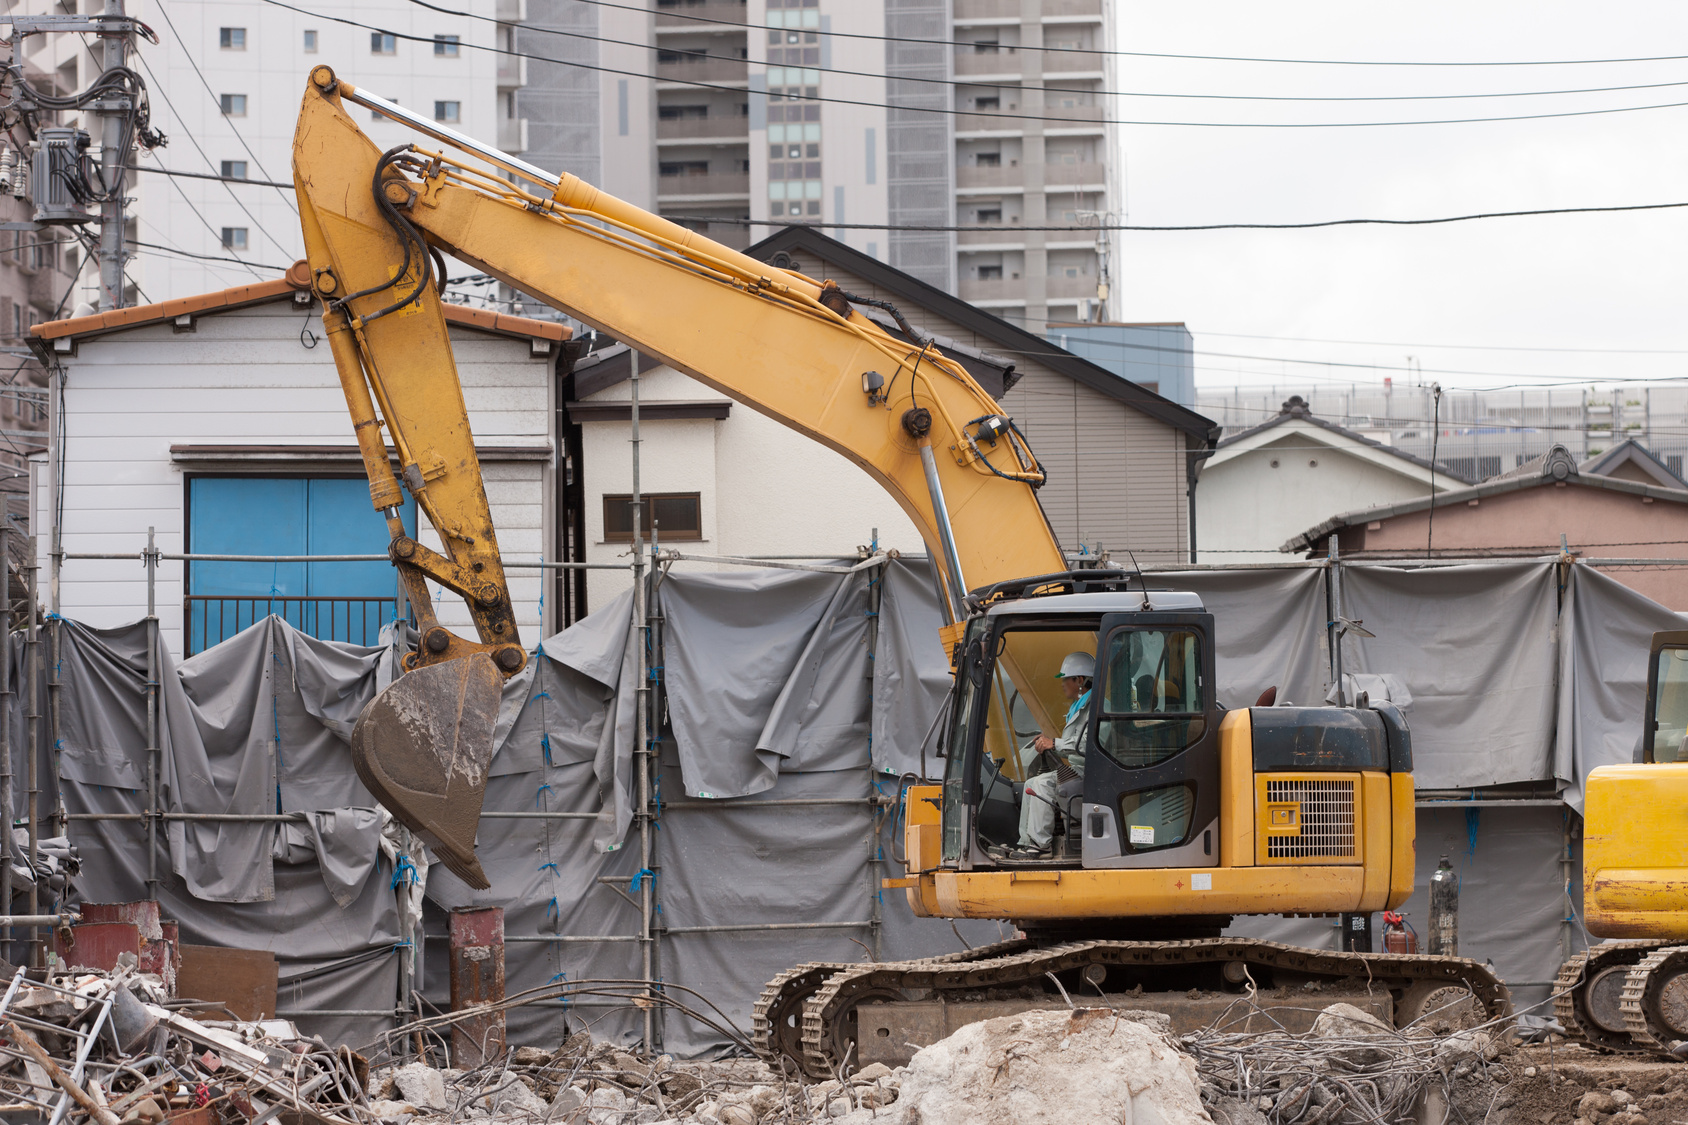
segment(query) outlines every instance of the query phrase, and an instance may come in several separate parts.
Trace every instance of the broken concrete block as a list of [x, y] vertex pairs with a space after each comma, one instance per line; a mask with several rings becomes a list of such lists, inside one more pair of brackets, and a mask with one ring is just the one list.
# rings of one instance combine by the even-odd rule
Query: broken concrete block
[[1610, 1092], [1602, 1090], [1593, 1090], [1583, 1096], [1577, 1104], [1578, 1115], [1593, 1120], [1596, 1115], [1604, 1115], [1614, 1113], [1619, 1105]]
[[869, 1083], [891, 1076], [893, 1072], [890, 1067], [882, 1063], [873, 1063], [856, 1072], [853, 1076], [854, 1081]]
[[586, 1092], [578, 1086], [571, 1085], [559, 1089], [549, 1105], [554, 1115], [565, 1115], [578, 1109], [586, 1104], [587, 1096]]
[[1042, 1010], [972, 1024], [916, 1053], [904, 1075], [897, 1104], [900, 1120], [942, 1122], [981, 1121], [1036, 1125], [1069, 1125], [1078, 1121], [1155, 1122], [1159, 1125], [1209, 1125], [1211, 1119], [1201, 1103], [1196, 1063], [1149, 1023], [1115, 1018], [1111, 1009], [1088, 1011]]
[[370, 1110], [378, 1119], [391, 1120], [418, 1113], [418, 1108], [407, 1102], [384, 1099], [373, 1099], [370, 1104]]
[[550, 1062], [552, 1052], [541, 1048], [530, 1046], [518, 1046], [511, 1054], [511, 1064], [518, 1066], [545, 1066]]
[[716, 1114], [722, 1125], [756, 1125], [756, 1115], [748, 1106], [738, 1103], [720, 1106]]
[[396, 1069], [393, 1073], [393, 1083], [404, 1100], [419, 1107], [434, 1109], [446, 1109], [449, 1104], [446, 1099], [445, 1080], [440, 1072], [421, 1063], [410, 1063]]

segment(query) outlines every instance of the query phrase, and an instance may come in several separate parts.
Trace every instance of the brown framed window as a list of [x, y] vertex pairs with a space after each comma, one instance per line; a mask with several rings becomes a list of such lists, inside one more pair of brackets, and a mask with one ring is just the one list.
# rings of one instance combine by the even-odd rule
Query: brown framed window
[[[662, 541], [702, 540], [700, 493], [686, 493], [643, 494], [642, 535], [648, 539], [654, 522]], [[630, 542], [632, 538], [632, 498], [630, 494], [608, 495], [603, 496], [604, 540], [608, 542]]]

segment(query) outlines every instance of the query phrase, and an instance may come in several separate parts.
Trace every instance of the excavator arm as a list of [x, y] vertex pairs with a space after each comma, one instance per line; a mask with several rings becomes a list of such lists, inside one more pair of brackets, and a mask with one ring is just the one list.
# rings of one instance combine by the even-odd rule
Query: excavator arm
[[[557, 178], [356, 89], [322, 65], [310, 72], [295, 136], [294, 173], [309, 264], [376, 506], [388, 519], [393, 560], [417, 611], [423, 643], [407, 660], [409, 671], [365, 711], [353, 738], [354, 761], [364, 782], [460, 876], [486, 885], [472, 851], [501, 680], [525, 664], [438, 293], [443, 250], [841, 453], [877, 479], [915, 523], [940, 571], [949, 648], [960, 642], [967, 589], [1066, 569], [1062, 553], [1034, 494], [1044, 475], [1025, 439], [973, 379], [891, 309], [904, 338], [888, 332], [858, 308], [879, 303], [792, 271], [773, 268], [595, 189], [569, 174]], [[433, 143], [381, 150], [357, 127], [348, 101], [407, 124]], [[434, 620], [426, 579], [465, 598], [479, 639], [460, 638]], [[425, 548], [399, 518], [402, 485], [441, 536], [443, 554]], [[1026, 652], [1019, 662], [1041, 666], [1049, 654]], [[1026, 692], [1035, 712], [1047, 710], [1036, 689]]]

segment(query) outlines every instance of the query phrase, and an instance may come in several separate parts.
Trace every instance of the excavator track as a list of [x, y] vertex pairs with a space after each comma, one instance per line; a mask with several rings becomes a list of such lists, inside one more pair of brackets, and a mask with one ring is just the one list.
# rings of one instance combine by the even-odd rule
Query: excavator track
[[[1217, 938], [1174, 941], [1077, 941], [1026, 948], [1031, 942], [1013, 943], [1023, 947], [984, 957], [987, 949], [947, 958], [831, 967], [802, 1004], [801, 1057], [794, 1060], [812, 1078], [830, 1077], [846, 1066], [851, 1045], [850, 1018], [858, 1005], [880, 1000], [901, 1000], [910, 992], [959, 998], [964, 994], [1041, 987], [1049, 974], [1081, 970], [1093, 965], [1166, 970], [1178, 967], [1241, 962], [1259, 975], [1280, 971], [1300, 977], [1331, 980], [1362, 979], [1403, 993], [1395, 1018], [1402, 1026], [1435, 1009], [1452, 990], [1469, 991], [1482, 1006], [1485, 1020], [1506, 1019], [1512, 1012], [1509, 991], [1485, 966], [1465, 958], [1405, 954], [1325, 952], [1251, 939]], [[1153, 993], [1148, 993], [1138, 1006], [1154, 1008]]]
[[1632, 1040], [1640, 1047], [1671, 1058], [1682, 1059], [1672, 1051], [1677, 1044], [1688, 1040], [1688, 946], [1662, 944], [1647, 955], [1626, 974], [1620, 1004]]
[[1572, 957], [1561, 966], [1554, 987], [1554, 1014], [1568, 1038], [1596, 1050], [1623, 1053], [1644, 1053], [1651, 1048], [1633, 1041], [1621, 1000], [1628, 972], [1654, 952], [1670, 943], [1661, 941], [1631, 940], [1598, 945]]
[[[802, 964], [775, 977], [766, 985], [753, 1009], [753, 1044], [758, 1053], [777, 1069], [782, 1058], [799, 1064], [803, 1058], [801, 1020], [804, 1004], [835, 973], [861, 967], [855, 963], [817, 963]], [[918, 964], [946, 964], [1004, 956], [1030, 947], [1033, 943], [1025, 939], [1012, 939], [922, 961]]]

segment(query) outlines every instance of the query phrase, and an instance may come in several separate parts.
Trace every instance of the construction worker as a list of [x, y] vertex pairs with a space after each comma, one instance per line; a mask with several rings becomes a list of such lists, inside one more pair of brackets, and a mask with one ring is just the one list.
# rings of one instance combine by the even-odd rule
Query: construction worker
[[1084, 739], [1091, 711], [1094, 657], [1079, 650], [1065, 656], [1057, 675], [1069, 704], [1062, 733], [1056, 739], [1040, 733], [1031, 746], [1047, 760], [1053, 759], [1053, 768], [1029, 778], [1025, 783], [1020, 812], [1020, 837], [1017, 847], [997, 849], [994, 854], [999, 858], [1019, 860], [1046, 859], [1051, 853], [1056, 810], [1058, 806], [1057, 791], [1063, 780], [1082, 777], [1084, 770]]

